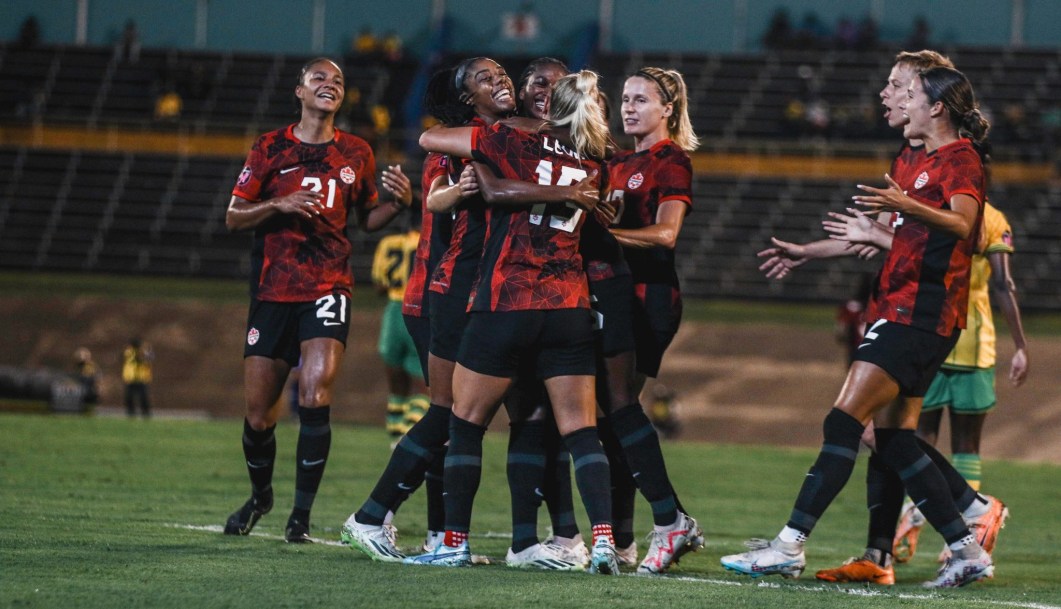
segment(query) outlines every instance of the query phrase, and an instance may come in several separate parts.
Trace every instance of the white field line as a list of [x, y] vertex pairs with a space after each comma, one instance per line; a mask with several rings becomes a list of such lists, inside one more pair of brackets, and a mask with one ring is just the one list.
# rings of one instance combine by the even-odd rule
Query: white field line
[[[665, 575], [657, 578], [661, 581], [667, 581], [736, 587], [784, 589], [815, 593], [836, 593], [851, 596], [894, 598], [902, 600], [929, 600], [952, 602], [963, 607], [974, 605], [988, 607], [1010, 607], [1022, 609], [1061, 609], [1061, 606], [1030, 602], [1008, 601], [975, 598], [971, 596], [955, 597], [945, 597], [929, 592], [919, 594], [906, 592], [892, 593], [886, 589], [850, 588], [825, 584], [817, 585], [807, 585], [791, 583], [780, 584], [775, 582], [750, 580], [746, 581], [686, 576]], [[223, 533], [223, 526], [219, 525], [168, 524], [169, 527], [198, 531], [217, 533]], [[470, 535], [479, 538], [510, 538], [510, 532], [488, 532]], [[323, 545], [342, 547], [348, 547], [337, 541], [313, 538], [315, 543]], [[251, 536], [283, 541], [282, 536], [253, 532]], [[629, 573], [629, 577], [648, 577]]]

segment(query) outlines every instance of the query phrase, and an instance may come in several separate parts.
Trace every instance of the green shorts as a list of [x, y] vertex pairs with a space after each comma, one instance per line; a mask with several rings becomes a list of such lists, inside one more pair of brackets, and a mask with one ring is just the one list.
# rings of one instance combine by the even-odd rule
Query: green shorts
[[423, 378], [420, 360], [414, 343], [407, 329], [402, 316], [402, 303], [398, 301], [389, 301], [384, 310], [381, 325], [378, 351], [386, 365], [395, 368], [400, 367], [414, 377]]
[[995, 380], [995, 371], [993, 367], [986, 369], [978, 369], [962, 370], [942, 368], [936, 375], [924, 398], [922, 412], [937, 410], [946, 406], [954, 412], [962, 414], [983, 414], [989, 412], [996, 405]]

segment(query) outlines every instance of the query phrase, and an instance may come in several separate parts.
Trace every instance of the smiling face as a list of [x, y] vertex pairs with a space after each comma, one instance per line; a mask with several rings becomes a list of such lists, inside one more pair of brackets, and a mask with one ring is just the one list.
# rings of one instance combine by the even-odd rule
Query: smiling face
[[467, 70], [463, 82], [464, 88], [463, 101], [474, 107], [476, 113], [482, 117], [495, 120], [505, 117], [514, 111], [516, 103], [513, 83], [503, 68], [492, 60], [484, 58], [474, 62]]
[[916, 73], [913, 67], [907, 64], [895, 64], [889, 74], [887, 84], [879, 93], [881, 104], [884, 108], [884, 117], [891, 128], [901, 128], [906, 123], [906, 119], [898, 108], [898, 104], [907, 98], [908, 91], [911, 81], [915, 79]]
[[549, 105], [552, 88], [556, 81], [567, 73], [557, 64], [541, 64], [529, 76], [525, 85], [519, 92], [519, 98], [525, 110], [531, 117], [545, 120], [549, 118]]
[[667, 119], [673, 111], [673, 103], [664, 103], [657, 84], [651, 80], [640, 76], [633, 76], [626, 80], [622, 93], [621, 114], [623, 122], [624, 133], [639, 138], [661, 131], [663, 136], [667, 138]]
[[302, 103], [303, 111], [310, 110], [315, 110], [325, 113], [334, 114], [341, 107], [345, 92], [343, 74], [336, 64], [327, 60], [321, 60], [310, 65], [303, 75], [301, 82], [296, 88], [296, 96]]

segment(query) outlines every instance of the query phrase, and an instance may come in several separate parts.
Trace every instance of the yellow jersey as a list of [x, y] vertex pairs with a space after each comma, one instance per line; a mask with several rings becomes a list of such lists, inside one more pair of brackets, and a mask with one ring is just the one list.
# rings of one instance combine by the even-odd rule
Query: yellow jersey
[[943, 367], [955, 369], [990, 368], [996, 364], [996, 335], [989, 296], [989, 281], [992, 272], [988, 257], [992, 253], [998, 252], [1013, 253], [1012, 230], [1004, 214], [989, 203], [985, 203], [981, 235], [971, 265], [967, 327], [963, 330], [955, 347], [944, 363]]
[[414, 259], [419, 237], [419, 230], [411, 230], [405, 233], [390, 235], [381, 240], [375, 251], [371, 274], [373, 283], [378, 286], [387, 288], [389, 300], [399, 302], [403, 300], [405, 290]]
[[137, 348], [130, 345], [125, 348], [123, 354], [122, 379], [125, 384], [139, 383], [144, 384], [150, 384], [152, 381], [152, 363], [153, 355], [150, 349], [146, 347]]

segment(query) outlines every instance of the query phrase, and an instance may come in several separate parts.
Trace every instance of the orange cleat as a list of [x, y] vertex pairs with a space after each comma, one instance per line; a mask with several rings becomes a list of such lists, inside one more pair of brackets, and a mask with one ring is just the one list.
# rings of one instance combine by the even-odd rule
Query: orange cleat
[[873, 561], [862, 557], [857, 558], [850, 558], [837, 568], [818, 571], [815, 575], [817, 579], [829, 582], [848, 583], [871, 583], [881, 585], [894, 585], [895, 581], [894, 568], [890, 566], [885, 568], [880, 566]]
[[914, 555], [916, 551], [920, 533], [925, 523], [925, 518], [914, 504], [908, 503], [903, 511], [899, 521], [893, 546], [893, 556], [896, 562], [903, 563], [908, 562]]
[[[989, 555], [993, 554], [999, 532], [1005, 526], [1005, 522], [1009, 516], [1009, 511], [1005, 504], [995, 497], [988, 495], [983, 496], [989, 500], [988, 510], [982, 515], [966, 521], [967, 525], [979, 544]], [[943, 563], [950, 558], [950, 549], [945, 545], [938, 558], [939, 562]]]

